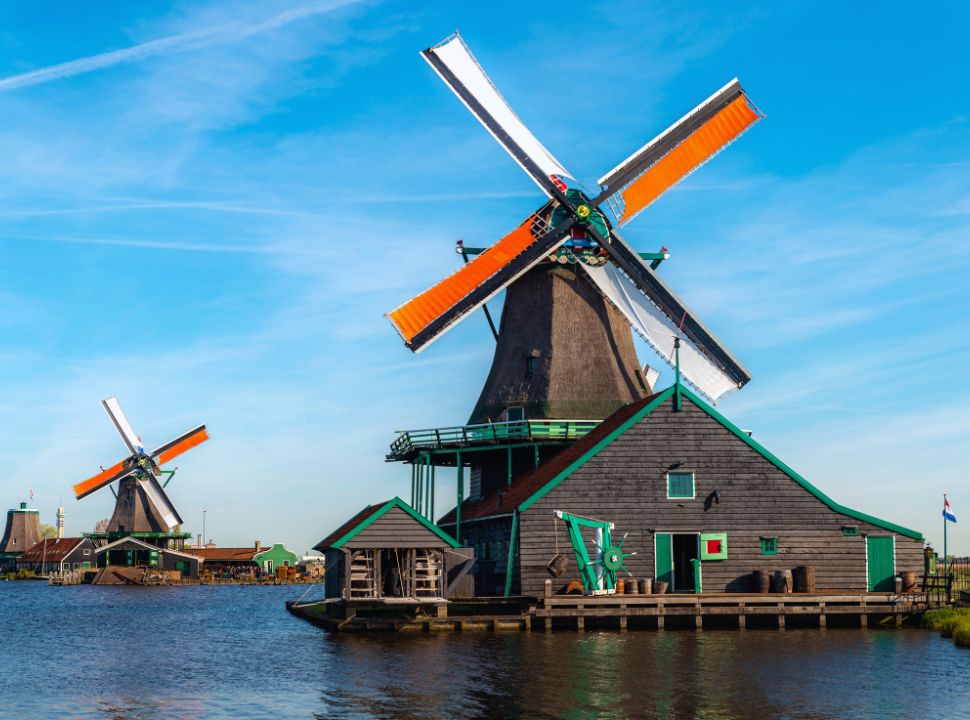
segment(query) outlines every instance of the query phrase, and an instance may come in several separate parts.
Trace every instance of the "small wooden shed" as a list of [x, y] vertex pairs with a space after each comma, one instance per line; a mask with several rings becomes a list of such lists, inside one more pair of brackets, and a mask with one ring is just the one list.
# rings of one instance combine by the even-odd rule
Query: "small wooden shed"
[[314, 547], [326, 556], [325, 586], [327, 598], [343, 598], [348, 600], [401, 598], [422, 599], [441, 598], [445, 596], [446, 568], [446, 553], [456, 553], [459, 543], [418, 513], [400, 498], [396, 497], [383, 503], [367, 506]]

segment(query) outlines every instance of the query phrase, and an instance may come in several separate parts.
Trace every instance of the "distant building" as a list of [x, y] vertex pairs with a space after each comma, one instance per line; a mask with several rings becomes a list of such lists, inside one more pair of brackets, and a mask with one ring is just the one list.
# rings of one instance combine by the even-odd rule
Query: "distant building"
[[155, 568], [168, 571], [177, 571], [184, 577], [197, 577], [202, 563], [199, 557], [185, 552], [150, 544], [132, 536], [126, 536], [96, 549], [97, 566], [102, 568], [111, 565], [118, 566]]
[[214, 574], [273, 574], [277, 568], [282, 566], [293, 567], [297, 565], [298, 557], [279, 543], [265, 547], [257, 540], [252, 546], [229, 548], [214, 547], [210, 544], [205, 547], [188, 549], [187, 551], [204, 560], [206, 570]]
[[40, 574], [46, 574], [54, 572], [62, 573], [71, 570], [77, 570], [95, 567], [96, 561], [94, 544], [90, 539], [82, 537], [41, 540], [26, 551], [17, 561], [17, 568]]
[[0, 540], [0, 570], [7, 571], [12, 571], [16, 569], [16, 562], [24, 553], [42, 539], [42, 534], [38, 510], [27, 508], [26, 502], [21, 502], [19, 508], [8, 510], [6, 524], [3, 536]]

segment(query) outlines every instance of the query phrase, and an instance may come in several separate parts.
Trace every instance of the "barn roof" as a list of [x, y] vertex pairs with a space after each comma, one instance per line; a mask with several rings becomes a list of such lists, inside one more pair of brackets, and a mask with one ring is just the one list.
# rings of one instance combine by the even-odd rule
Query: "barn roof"
[[[919, 540], [924, 539], [921, 533], [838, 504], [783, 462], [699, 397], [682, 385], [673, 385], [663, 391], [624, 406], [602, 422], [597, 428], [528, 474], [514, 482], [508, 490], [474, 501], [467, 501], [462, 504], [462, 521], [505, 515], [525, 511], [635, 424], [641, 420], [673, 395], [678, 387], [681, 396], [702, 410], [798, 484], [835, 512]], [[455, 511], [451, 510], [439, 522], [444, 525], [455, 525]]]
[[398, 507], [420, 524], [437, 536], [447, 545], [454, 548], [459, 547], [459, 543], [441, 529], [430, 522], [397, 496], [385, 502], [367, 506], [317, 544], [314, 549], [320, 551], [326, 548], [338, 549], [351, 539], [393, 508]]
[[45, 541], [38, 542], [21, 555], [18, 561], [25, 563], [56, 563], [61, 561], [77, 548], [86, 538], [74, 538], [47, 539], [45, 548]]

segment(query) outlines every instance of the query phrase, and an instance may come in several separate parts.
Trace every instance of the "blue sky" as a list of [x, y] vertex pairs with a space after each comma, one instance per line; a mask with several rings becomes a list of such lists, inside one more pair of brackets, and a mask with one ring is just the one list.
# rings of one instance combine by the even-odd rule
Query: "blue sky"
[[[907, 4], [775, 2], [741, 8], [721, 3], [398, 4], [348, 1], [316, 3], [0, 4], [0, 366], [6, 382], [0, 406], [0, 496], [11, 507], [32, 489], [47, 521], [63, 497], [71, 533], [86, 531], [113, 509], [109, 492], [75, 502], [69, 486], [121, 457], [122, 447], [97, 401], [116, 394], [148, 446], [158, 444], [204, 420], [214, 439], [183, 457], [170, 492], [194, 534], [207, 507], [207, 534], [220, 545], [281, 541], [302, 552], [365, 503], [408, 492], [409, 472], [382, 460], [396, 429], [461, 424], [477, 398], [495, 347], [481, 315], [473, 316], [418, 357], [406, 351], [382, 314], [457, 267], [454, 240], [485, 246], [505, 233], [542, 200], [536, 189], [416, 54], [457, 28], [526, 124], [587, 185], [735, 75], [768, 118], [632, 222], [625, 236], [641, 250], [672, 249], [662, 274], [751, 370], [755, 380], [720, 406], [724, 413], [841, 503], [916, 528], [941, 545], [941, 494], [948, 491], [957, 515], [970, 518], [970, 394], [965, 373], [970, 363], [970, 226], [967, 10], [954, 3], [926, 12]], [[952, 548], [970, 553], [967, 522], [951, 527]]]

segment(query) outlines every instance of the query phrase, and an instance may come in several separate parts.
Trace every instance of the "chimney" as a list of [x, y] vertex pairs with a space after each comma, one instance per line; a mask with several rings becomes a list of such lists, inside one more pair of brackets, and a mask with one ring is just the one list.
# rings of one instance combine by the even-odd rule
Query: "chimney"
[[255, 550], [258, 552], [261, 548], [261, 542], [257, 539], [254, 543]]

